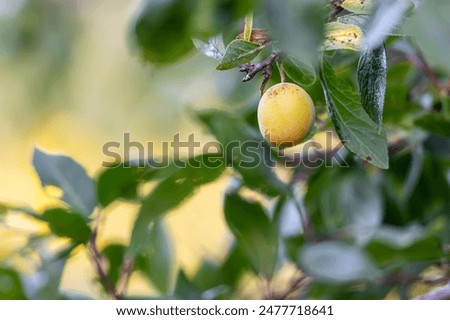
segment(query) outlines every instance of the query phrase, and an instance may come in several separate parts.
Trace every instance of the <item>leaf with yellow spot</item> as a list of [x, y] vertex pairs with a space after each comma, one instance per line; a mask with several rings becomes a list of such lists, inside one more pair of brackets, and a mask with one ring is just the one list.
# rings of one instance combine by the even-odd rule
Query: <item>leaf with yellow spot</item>
[[348, 10], [348, 11], [360, 14], [365, 14], [370, 13], [374, 6], [375, 2], [375, 0], [344, 0], [341, 5], [344, 9]]
[[363, 36], [363, 32], [357, 25], [347, 24], [336, 22], [327, 23], [326, 25], [325, 42], [324, 40], [323, 50], [339, 50], [343, 49], [354, 50], [356, 51], [360, 49], [362, 42]]

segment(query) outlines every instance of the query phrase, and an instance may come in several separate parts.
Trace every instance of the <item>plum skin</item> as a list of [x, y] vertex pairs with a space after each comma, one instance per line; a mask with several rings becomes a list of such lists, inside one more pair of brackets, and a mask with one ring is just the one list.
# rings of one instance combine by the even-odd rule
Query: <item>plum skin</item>
[[269, 88], [262, 96], [258, 108], [258, 123], [261, 133], [264, 137], [271, 145], [279, 147], [289, 147], [299, 144], [307, 135], [313, 126], [315, 119], [315, 109], [313, 101], [307, 92], [301, 87], [292, 83], [279, 83]]

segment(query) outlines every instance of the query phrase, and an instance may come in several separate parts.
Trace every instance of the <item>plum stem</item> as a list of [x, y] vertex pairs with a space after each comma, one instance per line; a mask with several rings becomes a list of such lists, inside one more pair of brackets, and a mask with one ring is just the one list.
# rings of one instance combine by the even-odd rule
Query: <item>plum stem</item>
[[253, 26], [253, 14], [252, 12], [247, 15], [246, 14], [245, 21], [244, 34], [243, 36], [245, 41], [251, 41], [251, 38]]
[[282, 66], [282, 65], [279, 60], [276, 60], [276, 62], [279, 72], [282, 84], [283, 83], [287, 82], [286, 81], [286, 74]]

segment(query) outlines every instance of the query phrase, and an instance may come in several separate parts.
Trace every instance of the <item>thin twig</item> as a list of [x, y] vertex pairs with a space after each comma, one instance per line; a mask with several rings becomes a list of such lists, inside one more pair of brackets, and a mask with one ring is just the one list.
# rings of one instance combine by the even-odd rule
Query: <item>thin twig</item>
[[273, 67], [271, 63], [270, 65], [263, 69], [263, 80], [260, 86], [260, 95], [262, 96], [264, 93], [265, 92], [265, 88], [268, 82], [269, 81], [273, 71]]
[[244, 77], [242, 81], [245, 82], [252, 80], [256, 74], [264, 70], [269, 66], [270, 66], [279, 58], [279, 54], [275, 52], [272, 52], [267, 58], [256, 64], [250, 64], [250, 63], [242, 65], [239, 69], [241, 72], [245, 72], [247, 73], [245, 77]]
[[[330, 163], [333, 161], [340, 161], [344, 160], [337, 154], [345, 147], [340, 145], [332, 150], [321, 151], [323, 150], [318, 150], [314, 152], [297, 153], [289, 155], [280, 151], [279, 156], [279, 162], [289, 168], [307, 169], [310, 171], [305, 172], [304, 170], [300, 172], [301, 174], [302, 180], [306, 180], [309, 175], [305, 173], [312, 172], [323, 165], [323, 163]], [[388, 144], [388, 151], [389, 157], [392, 157], [411, 147], [410, 142], [405, 138], [401, 138]], [[344, 161], [341, 165], [345, 165]]]
[[405, 138], [401, 138], [396, 141], [393, 142], [388, 145], [388, 153], [389, 157], [392, 157], [400, 153], [405, 150], [411, 146], [409, 141]]
[[[407, 287], [412, 284], [418, 283], [430, 286], [442, 285], [448, 283], [446, 286], [440, 288], [436, 288], [425, 294], [413, 299], [426, 300], [437, 300], [446, 299], [450, 298], [450, 279], [446, 276], [434, 279], [429, 279], [423, 276], [419, 276], [400, 271], [386, 276], [375, 281], [374, 285], [379, 287], [393, 284], [402, 287]], [[405, 299], [409, 298], [405, 296]]]
[[263, 299], [268, 300], [272, 300], [273, 298], [273, 292], [271, 288], [271, 280], [266, 277], [262, 276], [261, 275], [259, 283], [261, 290], [263, 293]]
[[98, 222], [92, 232], [91, 236], [89, 240], [89, 247], [93, 260], [96, 270], [96, 272], [102, 284], [107, 291], [110, 296], [114, 299], [120, 299], [120, 298], [114, 285], [108, 275], [105, 269], [105, 265], [103, 256], [102, 256], [97, 247], [96, 242], [98, 231]]
[[299, 203], [296, 198], [295, 200], [294, 198], [294, 202], [299, 214], [304, 234], [305, 238], [306, 241], [312, 243], [312, 242], [316, 242], [316, 237], [311, 220], [310, 221], [309, 216], [304, 207], [303, 203]]
[[130, 258], [125, 258], [121, 266], [121, 276], [118, 282], [117, 287], [117, 292], [119, 299], [122, 299], [126, 293], [129, 281], [133, 271], [133, 260], [129, 259]]
[[444, 278], [432, 279], [429, 279], [419, 278], [417, 281], [423, 284], [428, 285], [440, 285], [444, 284], [449, 281], [448, 277]]
[[[317, 241], [317, 238], [314, 229], [313, 225], [304, 205], [303, 195], [298, 193], [302, 192], [302, 191], [296, 188], [301, 188], [301, 184], [307, 180], [302, 180], [298, 181], [297, 174], [303, 170], [300, 171], [296, 170], [296, 172], [293, 176], [290, 183], [291, 189], [291, 193], [294, 204], [297, 210], [299, 215], [304, 236], [306, 241], [312, 243]], [[306, 176], [309, 176], [309, 172], [305, 172]]]
[[415, 54], [406, 53], [402, 51], [396, 50], [392, 50], [399, 54], [412, 63], [422, 72], [432, 85], [439, 93], [439, 94], [450, 95], [450, 79], [448, 79], [449, 82], [445, 84], [442, 84], [437, 73], [431, 67], [426, 60], [421, 50], [417, 46], [413, 46], [414, 48]]
[[279, 60], [276, 60], [276, 62], [279, 72], [281, 80], [282, 83], [286, 82], [286, 74]]
[[343, 0], [332, 0], [330, 1], [333, 6], [333, 8], [328, 17], [328, 22], [331, 22], [338, 14], [344, 10], [342, 6], [341, 8], [341, 4], [343, 3]]
[[[299, 168], [312, 170], [321, 167], [325, 163], [332, 163], [333, 159], [340, 160], [337, 156], [339, 151], [344, 147], [340, 146], [332, 150], [328, 151], [324, 151], [320, 150], [312, 152], [297, 153], [289, 155], [284, 154], [280, 154], [280, 162], [288, 168]], [[307, 176], [302, 175], [303, 177], [307, 178]], [[304, 180], [303, 178], [299, 180]]]
[[404, 52], [404, 57], [416, 66], [428, 79], [433, 86], [440, 92], [444, 89], [443, 88], [440, 83], [439, 79], [435, 72], [434, 72], [420, 53], [416, 53], [416, 55], [405, 53]]
[[305, 284], [310, 279], [306, 274], [302, 273], [298, 270], [297, 272], [289, 283], [287, 288], [283, 291], [274, 295], [273, 298], [275, 300], [285, 300], [291, 298], [291, 296], [302, 288]]

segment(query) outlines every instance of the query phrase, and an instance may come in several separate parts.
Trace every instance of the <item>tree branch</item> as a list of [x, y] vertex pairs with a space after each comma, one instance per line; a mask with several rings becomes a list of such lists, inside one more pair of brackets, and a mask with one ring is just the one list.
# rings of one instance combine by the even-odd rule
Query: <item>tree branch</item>
[[271, 298], [275, 300], [284, 300], [288, 299], [293, 298], [292, 296], [297, 292], [303, 288], [309, 285], [311, 281], [311, 278], [299, 270], [298, 272], [289, 283], [286, 289], [279, 293], [275, 293]]
[[126, 293], [126, 292], [128, 285], [133, 269], [133, 262], [130, 258], [125, 258], [122, 264], [121, 269], [121, 276], [118, 282], [117, 287], [117, 292], [119, 299], [122, 299]]
[[400, 153], [406, 149], [410, 147], [410, 142], [405, 138], [401, 138], [396, 141], [392, 142], [388, 145], [388, 153], [389, 157], [392, 157]]
[[328, 17], [328, 22], [331, 22], [338, 14], [344, 10], [343, 6], [342, 8], [341, 6], [344, 1], [345, 0], [330, 0], [330, 4], [334, 7], [333, 8]]
[[416, 46], [412, 46], [414, 47], [415, 54], [412, 54], [397, 50], [394, 49], [393, 51], [399, 54], [416, 66], [417, 69], [422, 72], [432, 85], [439, 93], [439, 94], [450, 95], [450, 78], [448, 83], [444, 84], [441, 83], [439, 77], [435, 71], [431, 67], [426, 60], [420, 49]]
[[275, 52], [272, 52], [269, 56], [260, 62], [256, 64], [252, 64], [248, 63], [240, 66], [239, 69], [240, 72], [245, 72], [247, 73], [245, 77], [244, 77], [242, 81], [245, 82], [252, 80], [256, 74], [264, 70], [269, 66], [270, 66], [279, 58], [279, 54]]
[[[324, 163], [332, 162], [344, 146], [340, 145], [332, 150], [317, 150], [314, 152], [296, 153], [291, 155], [287, 155], [280, 151], [279, 155], [280, 157], [279, 162], [289, 168], [296, 168], [300, 167], [304, 170], [299, 173], [300, 180], [306, 180], [311, 172], [319, 167]], [[390, 158], [402, 152], [411, 146], [409, 140], [405, 138], [399, 138], [399, 139], [391, 142], [388, 146], [388, 152]]]
[[301, 199], [302, 203], [299, 203], [299, 200], [294, 198], [294, 202], [297, 210], [299, 214], [303, 230], [303, 231], [306, 241], [312, 243], [317, 241], [314, 229], [312, 223], [306, 210], [303, 203], [303, 199]]
[[98, 231], [98, 223], [93, 230], [91, 236], [89, 240], [89, 249], [95, 266], [96, 272], [102, 284], [106, 290], [109, 295], [114, 299], [119, 299], [122, 297], [118, 294], [114, 285], [108, 275], [105, 269], [105, 265], [103, 256], [102, 256], [97, 247], [96, 242]]
[[416, 53], [416, 55], [404, 53], [404, 57], [409, 61], [415, 65], [428, 79], [433, 86], [440, 92], [443, 90], [438, 77], [436, 74], [428, 64], [422, 55], [418, 53]]
[[344, 10], [341, 6], [335, 6], [331, 12], [330, 13], [328, 17], [328, 22], [331, 22], [338, 14]]

